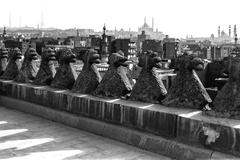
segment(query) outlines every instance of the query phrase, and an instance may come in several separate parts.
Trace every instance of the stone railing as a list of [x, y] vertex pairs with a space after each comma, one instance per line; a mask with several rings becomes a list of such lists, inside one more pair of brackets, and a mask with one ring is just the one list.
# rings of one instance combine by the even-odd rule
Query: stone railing
[[61, 90], [52, 88], [48, 86], [40, 86], [24, 83], [17, 83], [12, 81], [0, 80], [0, 92], [1, 96], [5, 96], [41, 105], [46, 107], [71, 113], [75, 115], [87, 117], [106, 122], [127, 127], [161, 136], [173, 141], [177, 141], [194, 146], [205, 148], [240, 156], [240, 134], [239, 120], [226, 119], [204, 116], [201, 111], [195, 109], [179, 108], [171, 108], [158, 104], [146, 103], [133, 101], [109, 98], [101, 98], [85, 94], [74, 93], [69, 90]]

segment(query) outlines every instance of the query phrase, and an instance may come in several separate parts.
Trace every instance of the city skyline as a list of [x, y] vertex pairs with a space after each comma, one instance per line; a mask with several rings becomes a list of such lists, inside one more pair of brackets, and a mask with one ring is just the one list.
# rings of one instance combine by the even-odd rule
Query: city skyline
[[[23, 26], [40, 27], [52, 27], [61, 29], [74, 28], [86, 28], [93, 29], [96, 31], [101, 31], [104, 24], [104, 22], [109, 30], [120, 29], [136, 31], [143, 25], [145, 16], [150, 27], [153, 16], [155, 21], [154, 23], [155, 29], [171, 36], [169, 37], [185, 38], [186, 35], [196, 37], [209, 37], [212, 33], [217, 36], [218, 25], [220, 25], [222, 30], [228, 33], [228, 26], [236, 24], [238, 29], [238, 24], [237, 19], [240, 12], [237, 8], [238, 4], [237, 0], [222, 0], [218, 1], [196, 0], [180, 0], [182, 1], [172, 0], [166, 1], [158, 0], [138, 1], [134, 0], [130, 1], [124, 0], [119, 1], [101, 0], [103, 1], [91, 0], [87, 1], [79, 0], [58, 1], [54, 0], [46, 1], [48, 0], [23, 0], [19, 1], [15, 0], [11, 0], [2, 2], [3, 7], [0, 12], [1, 21], [0, 26], [15, 27]], [[231, 4], [231, 8], [227, 6]]]

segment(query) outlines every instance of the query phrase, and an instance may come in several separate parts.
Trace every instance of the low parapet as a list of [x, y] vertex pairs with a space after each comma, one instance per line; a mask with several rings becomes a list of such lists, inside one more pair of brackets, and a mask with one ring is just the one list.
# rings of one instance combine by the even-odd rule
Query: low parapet
[[[235, 120], [219, 118], [204, 116], [200, 110], [184, 108], [171, 108], [158, 104], [145, 103], [141, 102], [117, 99], [109, 98], [102, 98], [96, 97], [86, 94], [81, 94], [73, 93], [68, 90], [55, 89], [48, 86], [38, 86], [30, 84], [13, 82], [13, 81], [0, 80], [0, 92], [1, 96], [5, 96], [41, 105], [50, 108], [67, 112], [76, 115], [90, 118], [108, 123], [115, 124], [144, 132], [167, 138], [171, 141], [178, 141], [187, 145], [196, 146], [202, 148], [210, 148], [213, 150], [232, 154], [240, 157], [240, 134], [239, 120]], [[136, 136], [135, 138], [136, 142], [138, 139]]]

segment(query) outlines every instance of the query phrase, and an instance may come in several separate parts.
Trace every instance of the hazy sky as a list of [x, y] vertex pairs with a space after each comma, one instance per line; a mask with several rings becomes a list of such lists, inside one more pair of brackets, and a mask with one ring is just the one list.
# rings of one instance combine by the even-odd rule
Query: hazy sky
[[225, 30], [228, 34], [228, 26], [236, 24], [239, 29], [240, 23], [239, 18], [240, 20], [240, 0], [0, 0], [1, 5], [0, 14], [0, 26], [9, 26], [9, 16], [11, 13], [11, 26], [31, 26], [36, 27], [41, 21], [41, 12], [43, 13], [44, 21], [44, 27], [69, 28], [91, 28], [97, 31], [102, 30], [103, 24], [106, 23], [107, 29], [122, 28], [126, 30], [137, 30], [143, 23], [145, 15], [150, 26], [151, 24], [152, 17], [154, 17], [155, 23], [155, 28], [157, 28], [165, 34], [168, 34], [172, 37], [186, 37], [186, 35], [201, 36], [209, 36], [212, 32], [216, 37], [218, 25], [221, 25], [221, 30]]

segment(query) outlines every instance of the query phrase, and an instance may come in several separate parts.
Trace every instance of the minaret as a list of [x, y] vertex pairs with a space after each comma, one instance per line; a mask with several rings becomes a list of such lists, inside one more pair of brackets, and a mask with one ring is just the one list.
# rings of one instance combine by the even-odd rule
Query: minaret
[[154, 18], [152, 16], [152, 29], [154, 32]]
[[231, 37], [231, 25], [229, 25], [229, 37]]
[[237, 33], [236, 23], [234, 26], [234, 37]]
[[218, 26], [218, 37], [220, 37], [220, 26]]
[[3, 35], [4, 39], [6, 36], [6, 27], [4, 26]]
[[144, 24], [146, 24], [146, 15], [144, 18]]
[[108, 61], [108, 40], [106, 34], [106, 27], [104, 23], [102, 38], [101, 47], [101, 61], [105, 63]]
[[79, 37], [80, 36], [79, 31], [77, 28], [77, 37]]
[[237, 34], [235, 34], [235, 39], [234, 37], [235, 43], [235, 45], [237, 45], [238, 37], [237, 39]]
[[106, 32], [106, 27], [104, 23], [102, 38], [104, 39], [105, 42]]

